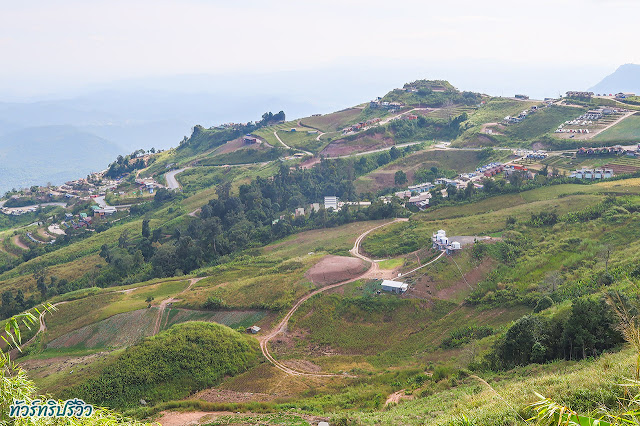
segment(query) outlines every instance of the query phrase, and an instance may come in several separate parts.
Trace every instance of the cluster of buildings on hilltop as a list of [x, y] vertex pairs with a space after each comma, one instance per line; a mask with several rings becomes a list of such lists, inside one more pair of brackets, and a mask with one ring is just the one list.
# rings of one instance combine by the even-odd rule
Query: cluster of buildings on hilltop
[[566, 97], [570, 98], [583, 99], [587, 100], [591, 99], [592, 96], [594, 96], [594, 92], [586, 91], [567, 91], [566, 93]]
[[256, 137], [249, 134], [248, 134], [244, 136], [243, 137], [243, 143], [249, 145], [254, 144], [258, 144], [262, 142]]
[[[255, 123], [251, 121], [250, 122], [244, 123], [235, 123], [231, 122], [222, 124], [212, 127], [210, 128], [214, 130], [235, 129], [239, 129], [243, 128], [247, 126], [255, 125]], [[282, 121], [284, 120], [280, 121], [278, 122], [284, 122]]]
[[[437, 233], [432, 235], [432, 248], [436, 250], [443, 251], [450, 255], [456, 253], [462, 249], [461, 243], [457, 241], [452, 241], [446, 236], [446, 232], [443, 230], [438, 230]], [[395, 294], [402, 294], [408, 291], [409, 287], [408, 284], [400, 281], [390, 280], [383, 280], [381, 284], [381, 290], [387, 292]]]
[[625, 99], [633, 97], [637, 96], [636, 95], [635, 93], [623, 93], [621, 92], [614, 95], [616, 99], [622, 100]]
[[[329, 212], [330, 209], [337, 212], [342, 209], [345, 205], [356, 206], [370, 206], [371, 202], [364, 201], [358, 202], [343, 202], [339, 200], [339, 197], [335, 196], [324, 196], [324, 202], [321, 208], [321, 203], [311, 203], [305, 210], [305, 207], [299, 207], [294, 209], [293, 216], [296, 217], [301, 217], [312, 212], [319, 212], [323, 208]], [[286, 215], [281, 215], [280, 217], [272, 221], [272, 225], [274, 225], [280, 221], [285, 219]]]
[[[590, 100], [594, 96], [594, 92], [586, 91], [566, 91], [566, 97], [579, 99]], [[595, 96], [612, 97], [616, 99], [621, 100], [636, 96], [635, 93], [626, 93], [620, 92], [615, 94], [609, 93], [608, 95], [605, 93], [595, 95]]]
[[39, 207], [39, 205], [37, 206], [32, 206], [20, 208], [12, 208], [2, 207], [0, 210], [3, 213], [7, 215], [19, 216], [20, 215], [33, 212], [36, 212]]
[[[441, 191], [443, 197], [447, 197], [447, 187], [455, 187], [459, 190], [464, 190], [471, 182], [476, 189], [483, 189], [482, 180], [486, 178], [492, 178], [501, 173], [505, 173], [506, 176], [516, 172], [525, 173], [527, 178], [533, 178], [532, 173], [524, 166], [517, 164], [505, 164], [497, 162], [493, 162], [478, 168], [473, 172], [459, 174], [455, 179], [443, 178], [435, 179], [433, 183], [427, 182], [409, 186], [406, 190], [395, 192], [395, 196], [401, 199], [405, 200], [406, 204], [413, 205], [422, 210], [429, 207], [429, 201], [432, 196], [430, 191], [439, 185], [445, 187]], [[535, 152], [533, 151], [529, 153], [534, 157], [538, 159], [546, 158], [547, 153]]]
[[61, 222], [62, 227], [70, 227], [74, 229], [87, 228], [92, 224], [92, 218], [83, 212], [75, 216], [70, 213], [66, 213], [65, 216], [66, 221]]
[[369, 105], [371, 109], [372, 108], [381, 108], [389, 110], [396, 110], [400, 109], [404, 107], [404, 104], [403, 104], [399, 102], [392, 102], [382, 101], [382, 97], [378, 97], [374, 100], [370, 101]]
[[432, 236], [432, 248], [437, 250], [446, 251], [448, 255], [457, 251], [461, 250], [461, 243], [457, 241], [450, 241], [446, 234], [445, 230], [439, 230], [434, 234]]
[[503, 119], [503, 123], [506, 124], [510, 124], [519, 123], [526, 119], [530, 114], [537, 111], [538, 110], [538, 106], [534, 105], [535, 106], [531, 106], [529, 110], [524, 110], [517, 116], [507, 116]]
[[564, 127], [566, 126], [590, 126], [594, 124], [594, 121], [597, 121], [601, 119], [605, 116], [627, 112], [627, 110], [622, 108], [604, 107], [590, 110], [573, 120], [566, 121], [560, 124], [554, 133], [580, 133], [589, 134], [590, 130], [586, 128], [572, 128], [570, 129]]
[[379, 118], [373, 118], [366, 121], [357, 123], [346, 128], [342, 129], [342, 134], [348, 134], [346, 133], [356, 132], [372, 126], [376, 124], [382, 120]]

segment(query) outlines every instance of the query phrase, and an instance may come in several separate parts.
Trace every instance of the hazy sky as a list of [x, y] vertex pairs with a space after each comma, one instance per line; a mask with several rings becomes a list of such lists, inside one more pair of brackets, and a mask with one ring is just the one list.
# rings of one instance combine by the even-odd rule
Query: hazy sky
[[98, 0], [30, 0], [21, 2], [0, 0], [0, 90], [29, 94], [64, 91], [70, 88], [123, 79], [182, 74], [212, 74], [292, 71], [327, 68], [346, 69], [364, 64], [378, 63], [433, 67], [443, 71], [464, 63], [466, 73], [474, 73], [473, 64], [510, 64], [514, 68], [567, 69], [584, 70], [586, 79], [604, 76], [626, 62], [640, 63], [637, 27], [631, 23], [640, 15], [640, 0], [554, 0], [518, 1], [438, 0], [371, 1], [347, 0], [298, 1]]

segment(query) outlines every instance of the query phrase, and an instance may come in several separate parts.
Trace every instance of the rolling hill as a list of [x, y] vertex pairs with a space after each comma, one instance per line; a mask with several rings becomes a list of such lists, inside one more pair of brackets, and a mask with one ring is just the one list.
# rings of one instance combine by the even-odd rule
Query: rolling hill
[[616, 69], [616, 71], [609, 75], [588, 90], [598, 93], [607, 93], [629, 92], [638, 94], [640, 91], [640, 65], [636, 64], [625, 64]]
[[[457, 91], [448, 82], [420, 80], [385, 94], [388, 101], [405, 103], [392, 113], [382, 105], [363, 104], [331, 114], [288, 121], [267, 118], [244, 125], [205, 127], [197, 124], [177, 148], [154, 154], [141, 175], [160, 179], [170, 168], [188, 168], [176, 175], [181, 191], [157, 190], [154, 198], [131, 198], [137, 204], [81, 226], [82, 213], [91, 214], [90, 201], [38, 217], [43, 223], [21, 229], [5, 223], [0, 233], [0, 284], [3, 318], [46, 300], [55, 304], [55, 311], [42, 314], [42, 326], [25, 332], [25, 353], [17, 359], [42, 391], [60, 397], [80, 395], [92, 402], [124, 410], [142, 420], [173, 408], [177, 417], [216, 411], [216, 424], [309, 424], [328, 419], [335, 424], [463, 424], [514, 425], [531, 414], [536, 391], [589, 415], [604, 405], [617, 411], [624, 391], [614, 386], [632, 373], [636, 354], [624, 348], [616, 326], [615, 306], [603, 301], [617, 291], [623, 303], [636, 304], [640, 279], [640, 173], [599, 182], [584, 182], [558, 174], [513, 174], [456, 189], [443, 184], [431, 191], [430, 208], [419, 211], [392, 194], [410, 184], [473, 171], [488, 162], [513, 160], [534, 170], [544, 164], [571, 166], [580, 158], [566, 152], [539, 164], [499, 144], [527, 147], [542, 139], [551, 139], [555, 126], [581, 113], [587, 107], [560, 105], [537, 108], [538, 103]], [[113, 144], [74, 128], [62, 126], [15, 131], [1, 138], [0, 159], [6, 168], [35, 158], [29, 167], [49, 172], [59, 164], [76, 167], [115, 153]], [[442, 229], [462, 247], [445, 252], [432, 247], [432, 233]], [[532, 112], [520, 123], [493, 125], [496, 134], [482, 133], [485, 125], [527, 108]], [[51, 245], [24, 238], [44, 234], [54, 222], [67, 231]], [[330, 193], [350, 203], [338, 211], [312, 207]], [[387, 293], [381, 281], [400, 280], [408, 285], [403, 294]], [[344, 158], [320, 158], [326, 146], [343, 147]], [[140, 188], [130, 175], [113, 192]], [[391, 147], [404, 140], [413, 143], [373, 153], [381, 139]], [[475, 149], [479, 134], [498, 149]], [[492, 388], [509, 398], [514, 407], [500, 405]], [[341, 130], [369, 120], [370, 129]], [[609, 155], [596, 161], [630, 160]], [[448, 138], [453, 144], [432, 143], [435, 138]], [[65, 211], [76, 215], [61, 224]], [[244, 141], [247, 132], [260, 139]], [[400, 170], [405, 182], [395, 184]]]

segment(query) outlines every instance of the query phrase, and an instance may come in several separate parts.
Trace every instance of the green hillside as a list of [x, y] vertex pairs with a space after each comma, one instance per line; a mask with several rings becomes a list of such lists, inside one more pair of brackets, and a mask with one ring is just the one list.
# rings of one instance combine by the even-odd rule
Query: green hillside
[[224, 326], [208, 323], [192, 322], [187, 324], [177, 325], [166, 331], [126, 350], [104, 369], [99, 377], [89, 380], [76, 388], [69, 391], [69, 395], [77, 395], [88, 401], [119, 408], [127, 407], [140, 398], [144, 398], [153, 403], [188, 395], [194, 391], [215, 385], [224, 377], [241, 373], [257, 361], [257, 341], [245, 335], [240, 334]]
[[[619, 331], [621, 309], [635, 314], [640, 296], [640, 178], [637, 173], [595, 183], [552, 172], [611, 163], [633, 167], [636, 160], [625, 156], [577, 157], [565, 152], [534, 163], [519, 159], [508, 146], [528, 147], [539, 141], [554, 146], [553, 129], [585, 108], [553, 105], [533, 112], [520, 123], [496, 126], [492, 135], [483, 128], [532, 106], [532, 102], [490, 97], [457, 90], [447, 82], [418, 80], [383, 97], [411, 107], [394, 113], [397, 119], [341, 134], [342, 127], [375, 117], [391, 118], [387, 109], [367, 104], [330, 114], [285, 121], [284, 113], [264, 115], [262, 121], [206, 128], [199, 126], [173, 150], [145, 154], [146, 163], [131, 157], [115, 164], [130, 174], [117, 181], [97, 175], [73, 186], [68, 206], [6, 218], [0, 236], [0, 318], [4, 319], [47, 303], [56, 306], [42, 316], [42, 326], [23, 331], [23, 352], [11, 355], [41, 390], [56, 398], [77, 397], [148, 421], [167, 410], [181, 422], [191, 415], [211, 424], [314, 424], [327, 419], [332, 424], [527, 424], [538, 392], [581, 413], [595, 415], [602, 406], [615, 413], [629, 406], [619, 385], [634, 374], [635, 356]], [[517, 161], [531, 168], [549, 166], [536, 176], [516, 171], [456, 187], [440, 185], [432, 190], [428, 209], [421, 210], [392, 195], [412, 184], [453, 177], [492, 162]], [[462, 246], [446, 253], [432, 247], [432, 235], [440, 229]], [[635, 115], [604, 133], [608, 140], [632, 136]], [[16, 206], [58, 191], [53, 187], [16, 192]], [[104, 191], [106, 202], [129, 201], [112, 215], [92, 211]], [[383, 279], [407, 283], [406, 292], [398, 295], [385, 290]], [[324, 209], [327, 196], [338, 196], [341, 209]], [[163, 188], [174, 169], [178, 188]], [[260, 140], [242, 141], [248, 133]]]
[[628, 144], [629, 143], [636, 143], [640, 142], [640, 113], [636, 113], [633, 115], [626, 118], [621, 122], [597, 135], [594, 137], [594, 141], [607, 143], [616, 142]]

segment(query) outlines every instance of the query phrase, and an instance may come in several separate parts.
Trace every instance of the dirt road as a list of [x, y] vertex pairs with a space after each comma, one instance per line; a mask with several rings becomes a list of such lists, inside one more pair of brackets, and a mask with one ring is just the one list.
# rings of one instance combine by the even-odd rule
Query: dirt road
[[349, 251], [352, 255], [370, 263], [370, 268], [364, 273], [354, 278], [324, 287], [316, 290], [308, 294], [299, 300], [288, 312], [278, 325], [266, 335], [260, 338], [260, 347], [265, 358], [277, 368], [288, 374], [296, 376], [331, 377], [350, 377], [345, 374], [324, 374], [299, 371], [289, 367], [281, 363], [274, 358], [269, 351], [268, 343], [277, 335], [286, 330], [288, 322], [291, 317], [305, 301], [318, 294], [360, 279], [365, 278], [373, 277], [378, 268], [378, 264], [366, 256], [360, 253], [360, 246], [362, 241], [370, 232], [393, 223], [404, 221], [408, 221], [408, 219], [400, 218], [372, 228], [360, 235], [356, 240], [353, 248]]
[[[39, 328], [35, 335], [25, 343], [20, 345], [20, 348], [23, 349], [33, 343], [38, 335], [46, 330], [46, 324], [44, 320], [44, 317], [46, 313], [52, 310], [55, 310], [56, 307], [63, 304], [68, 303], [67, 301], [62, 301], [51, 305], [50, 309], [46, 309], [41, 311], [38, 319], [39, 323]], [[18, 348], [13, 348], [9, 353], [11, 358], [15, 358], [20, 351]]]
[[[300, 151], [307, 155], [313, 156], [313, 153], [303, 150], [296, 148], [292, 148], [284, 143], [278, 135], [277, 130], [273, 132], [273, 133], [276, 138], [284, 147], [288, 149], [292, 149], [298, 151]], [[320, 135], [319, 135], [317, 139], [318, 141]]]
[[[155, 335], [159, 333], [164, 312], [168, 304], [179, 301], [180, 299], [173, 298], [169, 298], [162, 301], [158, 306], [159, 309], [156, 318], [152, 335]], [[205, 277], [201, 277], [199, 278], [194, 278], [190, 279], [188, 287], [176, 295], [178, 296], [190, 290], [194, 284]]]
[[19, 235], [17, 235], [12, 238], [12, 240], [13, 244], [20, 248], [24, 250], [29, 250], [29, 247], [27, 246], [20, 240]]

